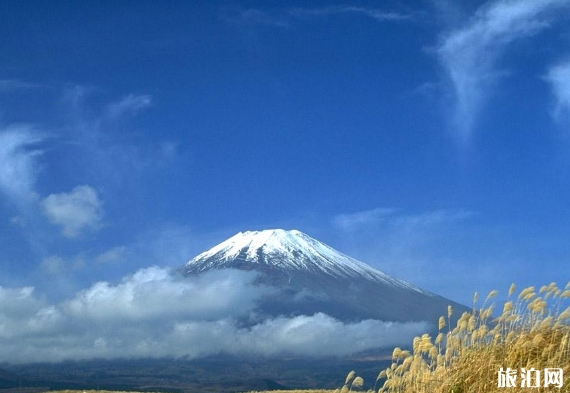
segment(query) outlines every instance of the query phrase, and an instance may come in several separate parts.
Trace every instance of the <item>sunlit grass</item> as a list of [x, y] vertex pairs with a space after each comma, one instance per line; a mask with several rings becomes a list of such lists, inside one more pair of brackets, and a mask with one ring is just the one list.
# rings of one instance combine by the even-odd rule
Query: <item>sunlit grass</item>
[[[516, 287], [512, 285], [508, 293], [508, 298], [499, 317], [492, 317], [495, 304], [489, 301], [498, 294], [494, 290], [487, 297], [481, 307], [477, 308], [477, 295], [475, 295], [473, 311], [462, 314], [453, 330], [449, 326], [453, 309], [449, 307], [447, 316], [439, 319], [439, 333], [434, 340], [427, 334], [414, 339], [410, 351], [394, 348], [391, 366], [379, 373], [376, 383], [382, 384], [377, 393], [483, 393], [499, 391], [514, 393], [526, 391], [538, 392], [556, 390], [563, 392], [570, 392], [570, 307], [566, 308], [570, 294], [570, 283], [563, 289], [558, 288], [554, 282], [537, 290], [532, 286], [523, 290], [514, 298]], [[518, 372], [521, 368], [543, 370], [547, 368], [562, 368], [564, 372], [563, 388], [545, 388], [543, 382], [539, 388], [520, 387], [521, 378]], [[498, 388], [498, 370], [508, 367], [517, 370], [517, 378], [515, 387]], [[337, 389], [338, 393], [358, 389], [361, 384], [354, 373], [350, 373], [342, 389]]]

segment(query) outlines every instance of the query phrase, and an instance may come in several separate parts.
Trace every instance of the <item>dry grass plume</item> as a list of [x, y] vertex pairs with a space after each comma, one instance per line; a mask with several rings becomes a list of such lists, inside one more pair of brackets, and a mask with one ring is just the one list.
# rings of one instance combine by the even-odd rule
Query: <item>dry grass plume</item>
[[[426, 334], [413, 340], [412, 351], [394, 349], [392, 366], [380, 372], [376, 382], [384, 382], [377, 393], [483, 393], [505, 391], [510, 393], [551, 391], [570, 392], [570, 307], [566, 308], [570, 297], [570, 281], [563, 290], [554, 283], [543, 287], [537, 292], [534, 287], [525, 288], [515, 297], [516, 288], [513, 283], [508, 292], [508, 298], [499, 317], [492, 317], [495, 305], [489, 301], [497, 295], [497, 291], [491, 291], [481, 307], [476, 308], [477, 296], [475, 294], [473, 310], [462, 315], [453, 329], [449, 326], [453, 309], [449, 307], [447, 316], [439, 319], [439, 333], [434, 339]], [[520, 387], [520, 376], [518, 372], [521, 368], [534, 368], [541, 371], [545, 368], [562, 368], [564, 372], [563, 388], [544, 387], [536, 388]], [[517, 387], [498, 388], [498, 372], [501, 367], [517, 369]], [[352, 386], [346, 385], [343, 390], [351, 390]]]

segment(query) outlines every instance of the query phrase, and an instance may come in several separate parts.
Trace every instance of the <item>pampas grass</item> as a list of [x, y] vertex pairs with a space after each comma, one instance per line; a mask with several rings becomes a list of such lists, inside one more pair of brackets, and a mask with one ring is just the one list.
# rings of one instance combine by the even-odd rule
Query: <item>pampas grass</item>
[[359, 390], [364, 386], [364, 381], [362, 377], [356, 375], [355, 371], [350, 371], [345, 379], [345, 383], [342, 388], [337, 389], [332, 393], [348, 393], [354, 391], [352, 389]]
[[[482, 306], [477, 308], [477, 293], [474, 297], [473, 312], [466, 312], [459, 318], [455, 327], [451, 329], [450, 322], [453, 309], [448, 307], [447, 319], [441, 316], [438, 324], [439, 332], [435, 339], [426, 334], [413, 340], [412, 352], [394, 349], [391, 366], [380, 372], [376, 382], [386, 380], [377, 393], [483, 393], [499, 391], [517, 393], [529, 390], [520, 386], [521, 377], [517, 376], [517, 387], [507, 388], [498, 388], [498, 370], [509, 367], [516, 370], [518, 375], [521, 368], [542, 370], [546, 368], [561, 368], [565, 371], [563, 387], [558, 391], [570, 393], [570, 307], [566, 308], [570, 294], [570, 281], [563, 290], [554, 283], [544, 286], [537, 292], [533, 286], [523, 289], [515, 299], [516, 285], [511, 285], [501, 315], [495, 318], [491, 317], [496, 304], [487, 304], [499, 293], [495, 290], [490, 292]], [[543, 392], [554, 388], [532, 388], [532, 392]]]

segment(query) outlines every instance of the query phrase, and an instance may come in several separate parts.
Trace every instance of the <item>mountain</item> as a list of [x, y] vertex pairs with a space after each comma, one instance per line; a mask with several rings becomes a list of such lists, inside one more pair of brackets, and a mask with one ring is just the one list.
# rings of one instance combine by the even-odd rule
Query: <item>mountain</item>
[[0, 370], [0, 389], [10, 388], [19, 386], [19, 377], [16, 375], [5, 370], [1, 369]]
[[258, 283], [280, 288], [278, 294], [263, 300], [259, 305], [260, 310], [267, 315], [310, 315], [320, 311], [344, 321], [356, 321], [366, 319], [403, 322], [420, 321], [436, 322], [440, 315], [447, 315], [447, 306], [452, 305], [458, 314], [468, 309], [452, 301], [390, 276], [366, 264], [348, 256], [297, 230], [270, 230], [241, 232], [192, 259], [181, 268], [180, 272], [186, 276], [197, 275], [213, 269], [233, 269], [259, 271]]

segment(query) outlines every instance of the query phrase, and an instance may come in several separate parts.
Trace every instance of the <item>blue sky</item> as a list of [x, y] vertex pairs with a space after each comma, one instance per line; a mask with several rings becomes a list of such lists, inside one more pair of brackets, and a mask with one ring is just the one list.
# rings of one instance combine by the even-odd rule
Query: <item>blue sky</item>
[[570, 209], [570, 2], [559, 0], [460, 2], [433, 0], [374, 2], [129, 2], [3, 2], [0, 18], [0, 217], [0, 285], [6, 288], [31, 287], [53, 301], [64, 299], [100, 280], [114, 283], [146, 266], [177, 266], [238, 231], [276, 227], [299, 229], [388, 273], [459, 301], [469, 302], [474, 291], [505, 290], [513, 280], [522, 286], [566, 282], [570, 275]]

